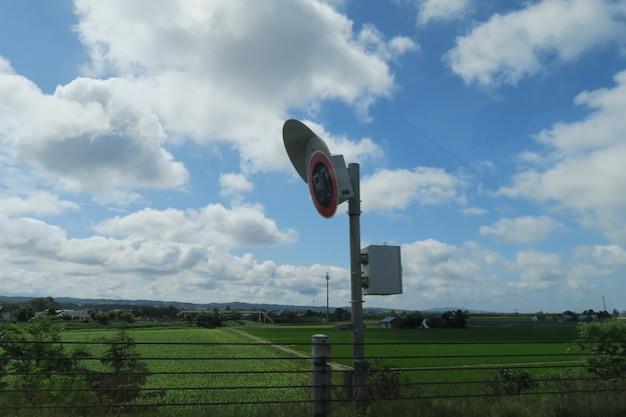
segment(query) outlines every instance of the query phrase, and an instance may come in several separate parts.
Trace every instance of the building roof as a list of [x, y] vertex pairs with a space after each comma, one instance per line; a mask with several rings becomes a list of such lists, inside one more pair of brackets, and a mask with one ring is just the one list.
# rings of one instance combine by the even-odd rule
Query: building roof
[[380, 321], [381, 325], [383, 323], [390, 323], [392, 322], [397, 318], [392, 316], [388, 316], [384, 318]]

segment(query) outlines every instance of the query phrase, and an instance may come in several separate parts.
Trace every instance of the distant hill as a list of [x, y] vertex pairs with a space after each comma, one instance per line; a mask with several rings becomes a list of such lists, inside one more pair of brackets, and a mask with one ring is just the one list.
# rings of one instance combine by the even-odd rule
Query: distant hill
[[[110, 306], [111, 308], [125, 306], [145, 306], [162, 307], [173, 306], [181, 310], [210, 310], [215, 309], [224, 310], [228, 305], [231, 309], [240, 310], [281, 310], [302, 311], [311, 310], [325, 312], [326, 306], [289, 305], [277, 304], [250, 303], [237, 301], [220, 303], [195, 303], [171, 301], [110, 299], [89, 299], [65, 297], [53, 297], [59, 304], [75, 306]], [[437, 307], [418, 311], [425, 313], [435, 314], [447, 311], [455, 311], [457, 310], [468, 311], [472, 314], [488, 314], [493, 312], [457, 307]], [[36, 297], [28, 296], [0, 296], [0, 304], [5, 303], [18, 303], [27, 301]], [[378, 313], [389, 312], [393, 310], [398, 312], [409, 311], [409, 310], [394, 308], [388, 308], [368, 307], [363, 310], [372, 313]], [[350, 306], [341, 306], [342, 309], [350, 310]], [[337, 306], [331, 306], [332, 313]]]
[[[63, 297], [54, 297], [56, 302], [63, 305], [82, 306], [143, 306], [162, 307], [173, 306], [181, 310], [207, 310], [217, 309], [224, 310], [228, 305], [231, 309], [240, 310], [281, 310], [302, 311], [311, 310], [325, 312], [326, 306], [286, 305], [278, 304], [249, 303], [236, 301], [221, 303], [204, 303], [206, 304], [171, 301], [139, 300], [107, 299], [90, 299]], [[36, 297], [28, 296], [0, 296], [0, 304], [5, 303], [19, 303], [28, 301]], [[373, 312], [384, 312], [393, 310], [386, 308], [365, 308], [366, 311]], [[330, 306], [332, 312], [337, 306]], [[343, 306], [342, 308], [349, 310], [349, 306]], [[398, 312], [404, 310], [394, 309]]]
[[485, 314], [494, 313], [496, 312], [489, 311], [477, 310], [464, 307], [460, 307], [456, 306], [458, 307], [436, 307], [428, 309], [422, 311], [426, 313], [442, 313], [446, 311], [457, 311], [455, 310], [467, 311], [471, 314]]

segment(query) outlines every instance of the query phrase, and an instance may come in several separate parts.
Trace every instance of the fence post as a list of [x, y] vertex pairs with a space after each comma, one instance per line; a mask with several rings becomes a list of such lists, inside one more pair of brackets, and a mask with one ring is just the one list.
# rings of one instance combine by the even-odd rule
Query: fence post
[[313, 367], [312, 378], [312, 382], [313, 416], [316, 417], [327, 417], [330, 415], [331, 383], [331, 368], [327, 362], [330, 357], [331, 346], [327, 336], [322, 334], [317, 334], [312, 336], [312, 363]]

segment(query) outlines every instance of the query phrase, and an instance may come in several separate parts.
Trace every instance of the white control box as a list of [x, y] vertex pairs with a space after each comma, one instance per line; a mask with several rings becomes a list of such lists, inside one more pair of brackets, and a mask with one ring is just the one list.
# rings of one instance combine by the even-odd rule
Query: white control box
[[363, 265], [362, 269], [366, 284], [364, 288], [364, 294], [369, 295], [389, 295], [402, 293], [402, 278], [401, 251], [399, 246], [381, 245], [371, 245], [361, 250]]

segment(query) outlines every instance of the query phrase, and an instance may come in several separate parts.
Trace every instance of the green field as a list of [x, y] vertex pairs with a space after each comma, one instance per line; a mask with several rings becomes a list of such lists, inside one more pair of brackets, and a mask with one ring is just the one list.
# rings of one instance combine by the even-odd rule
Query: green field
[[[129, 329], [128, 333], [138, 344], [137, 349], [152, 372], [288, 371], [301, 370], [305, 372], [272, 374], [150, 375], [145, 386], [149, 391], [164, 388], [163, 397], [141, 398], [137, 403], [195, 403], [310, 400], [310, 391], [303, 387], [292, 389], [276, 388], [268, 390], [227, 388], [246, 386], [310, 385], [310, 360], [296, 358], [297, 352], [310, 353], [311, 335], [318, 333], [326, 334], [333, 344], [332, 353], [336, 361], [350, 366], [351, 360], [338, 358], [351, 356], [351, 332], [335, 330], [331, 325], [254, 325], [232, 328], [205, 329], [201, 328], [155, 328]], [[537, 366], [581, 363], [582, 357], [548, 356], [557, 353], [571, 354], [572, 342], [578, 337], [574, 326], [505, 326], [473, 327], [466, 329], [392, 330], [378, 328], [370, 324], [365, 334], [365, 343], [385, 343], [385, 346], [366, 345], [366, 357], [428, 355], [438, 358], [376, 360], [373, 366], [410, 367], [447, 366], [466, 366], [465, 370], [402, 372], [401, 383], [425, 383], [453, 381], [472, 381], [492, 379], [495, 371], [475, 368], [487, 366]], [[420, 410], [420, 415], [429, 416], [503, 417], [508, 416], [621, 416], [626, 407], [618, 393], [603, 393], [590, 396], [540, 396], [499, 399], [487, 399], [380, 402], [371, 403], [367, 416], [386, 416], [406, 415], [407, 410]], [[234, 416], [281, 417], [310, 414], [309, 404], [297, 404], [202, 407], [193, 406], [161, 407], [157, 410], [146, 409], [131, 413], [146, 416]], [[403, 389], [400, 396], [462, 394], [485, 392], [485, 384], [463, 384], [453, 385], [434, 384]], [[69, 342], [97, 341], [114, 334], [116, 329], [76, 329], [62, 332], [63, 340]], [[292, 354], [270, 346], [227, 345], [227, 343], [252, 342], [251, 338], [241, 331], [296, 351]], [[28, 417], [64, 415], [62, 411], [25, 410], [11, 415]], [[354, 416], [350, 403], [335, 403], [333, 407], [333, 417]], [[537, 377], [562, 373], [563, 369], [549, 370], [535, 369], [531, 373]], [[102, 355], [104, 347], [97, 345], [86, 345], [94, 356]], [[97, 369], [101, 365], [93, 359], [86, 362], [89, 368]], [[171, 342], [197, 343], [201, 345], [170, 345]], [[341, 383], [341, 373], [335, 372], [334, 383]], [[570, 385], [556, 389], [575, 389], [581, 385]], [[291, 358], [278, 360], [262, 359], [277, 356]], [[156, 360], [149, 357], [177, 358], [173, 360]], [[578, 367], [569, 376], [585, 372]], [[108, 415], [94, 410], [94, 416]], [[542, 385], [538, 390], [556, 388]], [[484, 344], [475, 342], [500, 342], [493, 344]], [[209, 343], [221, 343], [225, 345], [216, 346]], [[447, 359], [441, 356], [460, 356]], [[531, 340], [538, 343], [522, 343]], [[75, 345], [67, 344], [71, 350]]]
[[[401, 373], [401, 379], [410, 382], [474, 381], [491, 379], [496, 370], [475, 368], [498, 366], [548, 366], [577, 365], [581, 363], [582, 356], [550, 356], [550, 354], [573, 354], [571, 342], [576, 338], [575, 328], [570, 326], [481, 327], [462, 329], [395, 330], [368, 328], [365, 334], [365, 343], [386, 343], [365, 347], [367, 358], [379, 358], [389, 356], [430, 356], [426, 358], [397, 359], [375, 359], [371, 361], [376, 367], [411, 368], [441, 366], [457, 367], [463, 365], [466, 369], [438, 370], [417, 370]], [[245, 370], [262, 371], [310, 369], [310, 361], [301, 359], [270, 346], [197, 346], [175, 345], [138, 345], [138, 351], [145, 357], [165, 357], [188, 358], [177, 360], [146, 360], [151, 372], [188, 371], [240, 371]], [[147, 388], [168, 387], [164, 401], [238, 401], [259, 398], [262, 393], [263, 399], [299, 399], [309, 397], [306, 389], [247, 390], [234, 393], [228, 390], [185, 390], [177, 388], [265, 385], [307, 385], [310, 381], [309, 373], [297, 374], [201, 375], [151, 375], [148, 380]], [[304, 353], [310, 353], [311, 335], [319, 333], [327, 334], [333, 344], [332, 357], [351, 357], [351, 332], [338, 331], [329, 325], [252, 325], [239, 328], [250, 334]], [[138, 342], [252, 342], [248, 338], [230, 329], [206, 329], [194, 328], [172, 329], [152, 329], [130, 330], [129, 334]], [[101, 337], [113, 334], [112, 330], [65, 331], [64, 339], [68, 341], [96, 340]], [[456, 386], [437, 385], [420, 391], [432, 392], [480, 392], [485, 387], [477, 384]], [[531, 368], [530, 373], [538, 377], [559, 374], [566, 370], [575, 372], [578, 368]], [[211, 360], [195, 359], [200, 357], [258, 358], [258, 360]], [[293, 356], [294, 360], [263, 360], [262, 357], [287, 357]], [[351, 359], [335, 359], [334, 362], [351, 365]], [[520, 343], [528, 340], [559, 343]], [[394, 345], [394, 343], [418, 342], [414, 345]], [[496, 344], [475, 344], [488, 341], [500, 342]], [[451, 341], [455, 344], [426, 344]], [[98, 348], [91, 348], [92, 352], [97, 356]], [[441, 356], [456, 356], [447, 359]], [[342, 380], [338, 374], [335, 380]]]
[[[351, 365], [351, 354], [351, 332], [338, 331], [329, 325], [255, 325], [232, 328], [205, 329], [201, 328], [155, 328], [129, 329], [128, 333], [138, 344], [137, 349], [152, 372], [289, 371], [300, 370], [304, 372], [274, 374], [150, 375], [145, 386], [146, 393], [160, 396], [140, 399], [138, 403], [195, 403], [310, 400], [310, 392], [308, 388], [234, 389], [229, 387], [253, 386], [310, 385], [310, 360], [295, 357], [297, 352], [310, 353], [311, 335], [324, 333], [331, 339], [333, 361]], [[364, 349], [368, 358], [388, 356], [438, 356], [438, 358], [378, 359], [371, 362], [376, 367], [406, 368], [460, 366], [465, 369], [402, 372], [399, 383], [422, 384], [403, 388], [401, 396], [484, 393], [487, 387], [482, 384], [439, 384], [452, 381], [477, 381], [493, 379], [495, 371], [478, 367], [547, 366], [581, 364], [581, 356], [550, 356], [550, 354], [576, 354], [572, 348], [578, 332], [574, 326], [507, 326], [473, 327], [465, 329], [393, 330], [377, 328], [370, 324], [365, 333], [365, 343], [385, 343], [385, 345], [369, 345]], [[308, 414], [308, 404], [284, 405], [255, 405], [224, 407], [163, 407], [158, 411], [145, 410], [141, 415], [178, 416], [192, 415], [275, 416]], [[420, 407], [431, 407], [432, 415], [481, 415], [478, 400], [443, 402], [420, 402]], [[524, 397], [500, 403], [505, 415], [528, 415], [509, 413], [504, 409], [538, 411], [564, 406], [571, 412], [573, 406], [570, 400], [562, 404], [558, 399], [536, 402]], [[66, 330], [62, 334], [63, 340], [69, 342], [97, 341], [115, 333], [115, 329]], [[532, 369], [532, 375], [539, 378], [565, 374], [569, 377], [585, 372], [579, 368]], [[228, 343], [253, 342], [251, 338], [241, 331], [296, 351], [292, 354], [271, 346], [228, 345]], [[338, 415], [352, 415], [348, 403], [337, 403], [334, 407]], [[99, 356], [105, 347], [97, 345], [86, 345], [94, 356]], [[100, 363], [92, 358], [84, 363], [90, 368], [99, 369]], [[36, 412], [19, 414], [30, 417], [62, 414]], [[376, 407], [384, 407], [384, 402], [371, 409], [371, 415], [382, 415]], [[163, 343], [208, 343], [204, 345], [173, 345]], [[341, 384], [341, 372], [335, 372], [334, 383]], [[401, 411], [402, 403], [386, 403]], [[555, 389], [555, 385], [543, 385], [538, 389]], [[492, 415], [500, 415], [498, 409], [491, 407]], [[596, 404], [603, 404], [600, 395], [596, 395]], [[285, 357], [290, 359], [272, 360], [262, 358]], [[152, 357], [176, 359], [170, 360], [148, 359]], [[500, 342], [487, 345], [481, 342]], [[216, 347], [210, 343], [225, 344]], [[67, 345], [68, 350], [77, 345]], [[274, 415], [271, 410], [281, 410]], [[211, 360], [216, 357], [229, 359]]]
[[[374, 359], [376, 365], [397, 368], [440, 366], [468, 366], [464, 370], [432, 371], [419, 370], [403, 373], [404, 378], [413, 381], [468, 381], [489, 379], [496, 370], [474, 368], [500, 366], [552, 366], [579, 365], [584, 357], [573, 355], [579, 352], [572, 349], [572, 343], [576, 338], [576, 328], [572, 326], [544, 326], [478, 327], [462, 329], [413, 329], [407, 330], [372, 328], [367, 328], [365, 332], [365, 353], [368, 358], [391, 356], [429, 356], [429, 358], [409, 359]], [[244, 330], [256, 336], [288, 346], [292, 343], [310, 342], [312, 334], [321, 333], [327, 335], [333, 344], [332, 356], [340, 358], [351, 356], [351, 332], [335, 330], [333, 326], [271, 325], [245, 327]], [[575, 372], [576, 368], [530, 369], [531, 374], [538, 376], [548, 376], [561, 373], [565, 370]], [[292, 345], [293, 349], [310, 353], [310, 346]], [[351, 359], [335, 359], [336, 362], [351, 365]], [[481, 386], [464, 387], [464, 393], [470, 388], [474, 391]], [[495, 344], [477, 344], [490, 341], [499, 342]], [[394, 342], [403, 343], [418, 343], [413, 345], [394, 344]], [[369, 343], [385, 343], [385, 345], [366, 345]], [[524, 343], [529, 341], [539, 341], [544, 343]], [[437, 386], [438, 392], [447, 387]], [[564, 356], [550, 356], [555, 354], [564, 354]], [[452, 358], [444, 358], [440, 356], [455, 356]], [[454, 344], [435, 344], [441, 342]]]
[[[178, 345], [139, 345], [136, 350], [145, 358], [154, 357], [180, 358], [175, 360], [145, 360], [151, 372], [178, 372], [259, 371], [293, 370], [308, 368], [307, 360], [262, 360], [262, 357], [289, 356], [269, 346], [236, 346]], [[245, 401], [258, 399], [261, 393], [266, 400], [281, 399], [286, 400], [308, 398], [309, 393], [306, 389], [237, 390], [220, 389], [202, 390], [188, 389], [195, 387], [205, 387], [214, 388], [238, 386], [301, 385], [309, 383], [309, 375], [295, 373], [294, 374], [192, 375], [150, 375], [146, 388], [166, 388], [164, 397], [160, 398], [157, 402], [204, 402]], [[238, 342], [251, 342], [247, 339], [229, 329], [210, 329], [194, 328], [172, 329], [154, 329], [128, 330], [129, 335], [137, 342], [221, 343]], [[82, 330], [63, 333], [63, 340], [72, 342], [91, 341], [114, 334], [115, 330]], [[234, 358], [241, 357], [254, 358], [254, 360], [223, 360], [197, 359], [217, 357]], [[102, 347], [89, 345], [89, 349], [96, 357], [102, 351]], [[98, 361], [88, 361], [89, 366], [98, 369]]]

